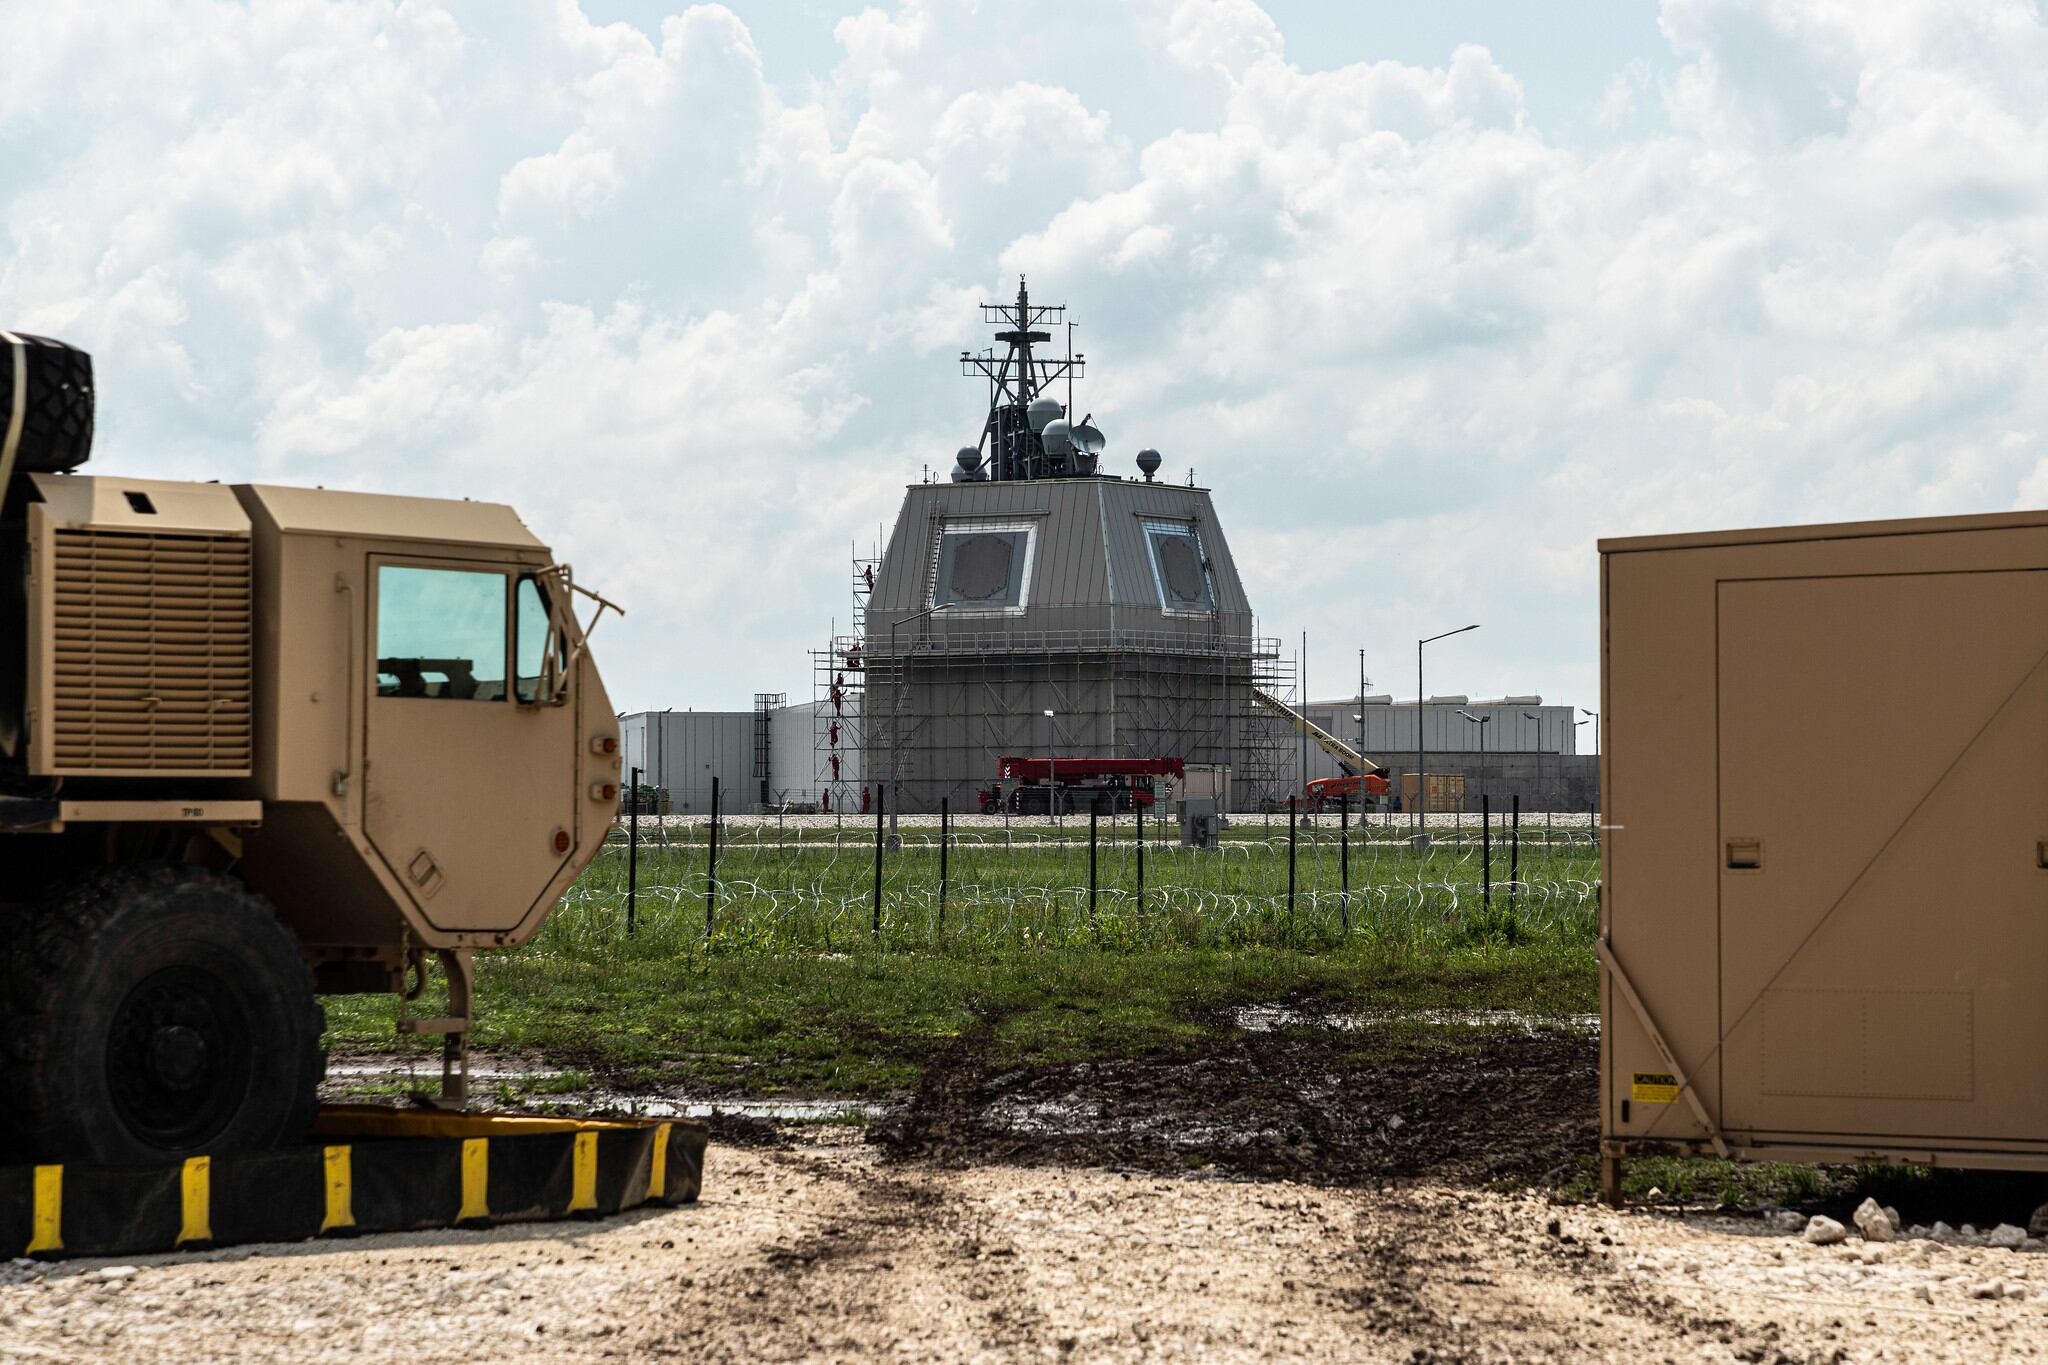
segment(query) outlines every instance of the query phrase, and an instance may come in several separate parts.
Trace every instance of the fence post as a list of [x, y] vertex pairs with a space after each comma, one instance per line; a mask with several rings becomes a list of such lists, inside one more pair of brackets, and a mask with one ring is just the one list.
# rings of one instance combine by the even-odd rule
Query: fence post
[[706, 897], [706, 923], [705, 932], [707, 939], [713, 931], [715, 906], [717, 891], [717, 862], [720, 837], [720, 805], [721, 791], [719, 778], [715, 775], [712, 780], [711, 797], [711, 816]]
[[887, 798], [887, 784], [877, 783], [876, 787], [873, 878], [872, 926], [871, 933], [879, 935], [882, 913], [883, 864], [884, 840], [884, 808]]
[[637, 890], [637, 863], [639, 788], [642, 769], [636, 767], [631, 769], [631, 787], [629, 798], [629, 892], [626, 922], [626, 932], [629, 937], [636, 933]]
[[1482, 850], [1483, 906], [1490, 909], [1491, 903], [1490, 868], [1490, 797], [1482, 792], [1481, 802], [1482, 826]]
[[950, 797], [943, 797], [941, 804], [941, 828], [938, 912], [938, 931], [943, 934], [949, 880], [950, 804]]
[[1518, 903], [1519, 878], [1519, 792], [1511, 796], [1511, 859], [1509, 896], [1511, 909]]
[[1089, 913], [1092, 921], [1096, 913], [1098, 881], [1098, 825], [1099, 811], [1091, 799], [1090, 809], [1089, 844]]
[[1145, 878], [1145, 851], [1144, 804], [1136, 804], [1136, 913], [1141, 917], [1144, 910]]
[[1349, 906], [1350, 895], [1349, 878], [1349, 837], [1348, 812], [1349, 800], [1348, 793], [1340, 793], [1340, 859], [1341, 879], [1340, 912], [1343, 930], [1348, 937], [1350, 927]]
[[1290, 794], [1288, 801], [1289, 824], [1288, 829], [1288, 873], [1287, 908], [1291, 924], [1294, 913], [1296, 900], [1296, 876], [1297, 796]]

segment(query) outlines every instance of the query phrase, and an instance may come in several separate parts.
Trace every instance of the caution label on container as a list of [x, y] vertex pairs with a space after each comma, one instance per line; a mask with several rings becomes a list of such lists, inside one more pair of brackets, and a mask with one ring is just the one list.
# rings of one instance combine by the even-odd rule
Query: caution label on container
[[1667, 1104], [1678, 1102], [1679, 1088], [1675, 1076], [1668, 1073], [1633, 1073], [1631, 1099], [1638, 1103]]

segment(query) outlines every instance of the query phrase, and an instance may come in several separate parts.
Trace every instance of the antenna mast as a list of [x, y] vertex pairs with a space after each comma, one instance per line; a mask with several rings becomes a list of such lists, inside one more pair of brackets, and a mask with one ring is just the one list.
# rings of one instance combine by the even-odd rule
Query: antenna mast
[[[1041, 433], [1049, 422], [1070, 414], [1056, 400], [1044, 396], [1061, 379], [1067, 380], [1070, 408], [1072, 380], [1084, 372], [1085, 356], [1071, 354], [1063, 359], [1035, 356], [1033, 345], [1050, 345], [1052, 327], [1065, 325], [1066, 305], [1032, 305], [1026, 281], [1021, 275], [1015, 304], [982, 304], [985, 324], [1001, 327], [993, 339], [1004, 347], [1002, 355], [987, 347], [979, 354], [961, 352], [962, 374], [987, 379], [991, 404], [977, 448], [987, 446], [989, 477], [996, 480], [1047, 478], [1093, 473], [1093, 455], [1056, 438], [1050, 450]], [[1035, 414], [1032, 407], [1042, 399], [1044, 404]]]

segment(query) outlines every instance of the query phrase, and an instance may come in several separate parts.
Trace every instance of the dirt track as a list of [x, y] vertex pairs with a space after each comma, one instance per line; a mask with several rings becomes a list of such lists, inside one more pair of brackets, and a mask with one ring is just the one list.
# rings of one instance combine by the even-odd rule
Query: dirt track
[[[144, 1262], [137, 1272], [108, 1280], [99, 1262], [63, 1265], [26, 1284], [0, 1266], [0, 1359], [633, 1359], [1165, 1359], [1967, 1361], [2034, 1356], [2048, 1342], [2048, 1257], [1920, 1244], [1887, 1247], [1871, 1266], [1862, 1247], [1814, 1247], [1746, 1221], [1605, 1213], [1424, 1183], [1353, 1189], [1049, 1167], [959, 1168], [886, 1161], [856, 1133], [834, 1129], [826, 1140], [783, 1148], [717, 1149], [702, 1205], [607, 1222], [399, 1236]], [[2009, 1291], [1997, 1300], [1970, 1297], [1994, 1279]]]

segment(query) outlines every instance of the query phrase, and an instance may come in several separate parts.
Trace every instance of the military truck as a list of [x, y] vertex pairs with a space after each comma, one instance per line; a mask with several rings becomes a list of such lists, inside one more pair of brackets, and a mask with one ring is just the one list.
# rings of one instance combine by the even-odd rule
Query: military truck
[[324, 1068], [322, 994], [388, 992], [398, 996], [401, 1031], [442, 1037], [442, 1102], [460, 1103], [466, 1088], [474, 952], [524, 944], [602, 845], [618, 802], [619, 728], [585, 641], [604, 608], [506, 506], [299, 488], [82, 475], [93, 438], [91, 357], [59, 342], [0, 331], [0, 1146], [11, 1156], [128, 1165], [291, 1143], [309, 1126]]

